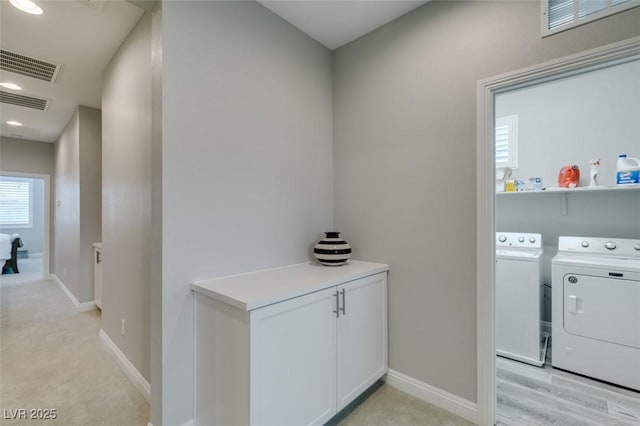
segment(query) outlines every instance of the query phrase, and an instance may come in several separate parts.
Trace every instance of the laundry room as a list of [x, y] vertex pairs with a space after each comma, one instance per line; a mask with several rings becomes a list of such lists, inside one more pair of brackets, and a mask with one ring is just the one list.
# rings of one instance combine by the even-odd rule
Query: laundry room
[[[545, 284], [551, 285], [551, 260], [556, 253], [559, 236], [577, 236], [611, 238], [640, 238], [640, 184], [617, 184], [617, 164], [620, 154], [632, 159], [640, 156], [640, 59], [629, 62], [496, 95], [496, 126], [509, 120], [513, 156], [505, 161], [496, 161], [497, 168], [511, 168], [511, 176], [497, 183], [496, 208], [496, 232], [525, 232], [542, 234], [544, 251], [542, 263]], [[579, 176], [575, 188], [558, 186], [561, 168], [577, 166]], [[546, 289], [543, 320], [550, 321], [549, 288]], [[534, 190], [535, 178], [540, 178], [540, 190]], [[593, 180], [590, 175], [592, 168], [597, 171]], [[515, 191], [509, 191], [511, 186], [515, 186]], [[590, 162], [600, 162], [592, 166]]]
[[[501, 409], [500, 400], [501, 367], [507, 370], [502, 379], [519, 369], [541, 367], [547, 372], [559, 370], [594, 379], [590, 386], [619, 387], [635, 398], [640, 397], [640, 373], [635, 373], [640, 362], [640, 316], [638, 302], [640, 298], [640, 159], [640, 59], [636, 57], [628, 61], [618, 62], [503, 92], [495, 96], [496, 185], [495, 218], [496, 240], [495, 323], [498, 381], [498, 415]], [[504, 362], [519, 361], [515, 366]]]

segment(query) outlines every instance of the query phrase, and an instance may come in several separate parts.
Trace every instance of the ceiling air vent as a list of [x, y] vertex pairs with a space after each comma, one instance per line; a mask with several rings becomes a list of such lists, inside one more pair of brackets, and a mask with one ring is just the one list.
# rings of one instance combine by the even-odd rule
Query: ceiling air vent
[[0, 91], [0, 102], [7, 104], [19, 106], [43, 111], [47, 109], [48, 105], [48, 100], [44, 99], [27, 96], [3, 91]]
[[44, 61], [23, 55], [3, 49], [0, 49], [0, 69], [49, 82], [54, 83], [60, 70], [61, 66]]

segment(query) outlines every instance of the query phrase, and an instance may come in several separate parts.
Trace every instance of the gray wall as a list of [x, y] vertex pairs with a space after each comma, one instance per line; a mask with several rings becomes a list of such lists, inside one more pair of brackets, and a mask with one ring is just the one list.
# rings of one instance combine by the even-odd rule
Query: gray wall
[[630, 157], [640, 157], [640, 66], [640, 59], [630, 62], [500, 94], [495, 99], [495, 117], [518, 115], [518, 167], [511, 176], [516, 179], [526, 179], [530, 177], [542, 177], [543, 187], [557, 187], [558, 174], [561, 167], [570, 164], [578, 165], [581, 173], [580, 186], [588, 186], [590, 181], [590, 159], [601, 159], [598, 176], [598, 184], [608, 186], [616, 186], [616, 162], [619, 154], [626, 154]]
[[93, 282], [92, 243], [100, 240], [100, 181], [101, 169], [100, 165], [101, 139], [100, 111], [79, 105], [55, 145], [55, 186], [54, 235], [55, 257], [53, 271], [80, 303], [93, 300]]
[[[77, 109], [55, 144], [55, 207], [53, 213], [55, 258], [52, 270], [75, 296], [79, 301], [80, 285], [80, 197], [79, 188], [80, 182], [79, 159], [79, 114]], [[89, 298], [82, 301], [90, 300]]]
[[54, 165], [54, 144], [28, 140], [5, 137], [0, 137], [0, 170], [26, 173], [43, 174], [50, 175], [53, 183]]
[[162, 425], [178, 425], [193, 417], [193, 297], [188, 285], [193, 281], [309, 260], [309, 249], [324, 231], [332, 228], [332, 125], [331, 56], [328, 50], [255, 2], [165, 2], [162, 7], [163, 68], [162, 191], [163, 232], [162, 323]]
[[[50, 207], [52, 212], [54, 203], [53, 188], [55, 183], [54, 176], [54, 144], [14, 138], [0, 137], [0, 171], [5, 172], [11, 172], [28, 173], [50, 175], [50, 181], [51, 203]], [[17, 232], [22, 234], [24, 238], [25, 248], [32, 253], [43, 253], [42, 240], [42, 230], [32, 230], [28, 233], [23, 229]], [[53, 260], [52, 240], [53, 242], [53, 226], [50, 222], [50, 256]], [[43, 206], [37, 209], [42, 214], [45, 212]], [[36, 200], [42, 203], [40, 196], [36, 196]]]
[[77, 109], [79, 113], [79, 130], [80, 152], [79, 162], [80, 178], [79, 190], [80, 198], [80, 274], [81, 284], [85, 290], [85, 300], [93, 300], [94, 288], [94, 275], [93, 244], [101, 240], [101, 197], [102, 187], [101, 183], [102, 173], [101, 158], [102, 140], [101, 111], [97, 109], [81, 106]]
[[[148, 381], [150, 377], [150, 326], [149, 317], [150, 303], [149, 288], [150, 284], [151, 222], [151, 50], [151, 16], [147, 12], [138, 22], [112, 59], [103, 74], [102, 99], [102, 126], [103, 133], [102, 156], [102, 231], [103, 261], [102, 328], [134, 366]], [[125, 335], [121, 334], [121, 319], [125, 319]]]
[[476, 401], [476, 103], [476, 81], [640, 34], [640, 9], [636, 8], [544, 39], [540, 38], [540, 3], [536, 1], [511, 2], [435, 1], [334, 52], [335, 224], [354, 248], [354, 257], [390, 263], [389, 300], [389, 355], [391, 368], [466, 399]]

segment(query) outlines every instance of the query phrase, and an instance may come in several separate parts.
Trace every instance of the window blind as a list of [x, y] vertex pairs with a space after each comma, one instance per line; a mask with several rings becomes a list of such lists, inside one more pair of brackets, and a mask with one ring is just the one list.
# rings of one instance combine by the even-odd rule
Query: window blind
[[32, 183], [31, 179], [2, 177], [0, 180], [0, 226], [31, 226], [31, 203]]
[[495, 130], [496, 158], [496, 163], [504, 163], [509, 161], [509, 130], [508, 125], [497, 125]]
[[511, 115], [496, 118], [495, 123], [495, 162], [497, 167], [509, 167], [515, 170], [518, 166], [517, 156], [518, 148], [518, 115]]
[[640, 0], [548, 0], [547, 5], [548, 10], [546, 14], [548, 21], [547, 29], [552, 30], [565, 26], [570, 27], [582, 24], [591, 20], [619, 12], [628, 8], [640, 5]]

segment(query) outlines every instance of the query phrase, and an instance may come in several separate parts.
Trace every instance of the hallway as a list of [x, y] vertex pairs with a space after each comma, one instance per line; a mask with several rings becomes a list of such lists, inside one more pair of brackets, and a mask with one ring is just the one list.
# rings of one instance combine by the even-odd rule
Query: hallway
[[[29, 281], [27, 269], [24, 274], [0, 276], [0, 401], [2, 410], [0, 424], [5, 425], [33, 424], [33, 420], [29, 420], [30, 409], [55, 410], [55, 420], [49, 420], [46, 424], [73, 425], [147, 425], [149, 416], [149, 405], [118, 367], [99, 339], [100, 315], [98, 310], [78, 313], [60, 288], [52, 281]], [[21, 415], [20, 409], [26, 409], [26, 420], [13, 418]]]

